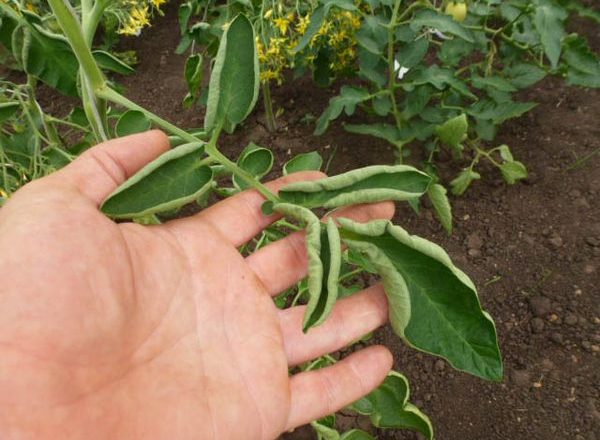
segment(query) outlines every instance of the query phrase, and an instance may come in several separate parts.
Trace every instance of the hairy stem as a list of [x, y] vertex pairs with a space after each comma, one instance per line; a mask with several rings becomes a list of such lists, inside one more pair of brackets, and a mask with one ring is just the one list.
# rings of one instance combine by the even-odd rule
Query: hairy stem
[[273, 110], [272, 101], [270, 90], [270, 86], [268, 81], [262, 84], [262, 91], [264, 107], [265, 110], [267, 127], [270, 132], [274, 132], [277, 128], [276, 122]]

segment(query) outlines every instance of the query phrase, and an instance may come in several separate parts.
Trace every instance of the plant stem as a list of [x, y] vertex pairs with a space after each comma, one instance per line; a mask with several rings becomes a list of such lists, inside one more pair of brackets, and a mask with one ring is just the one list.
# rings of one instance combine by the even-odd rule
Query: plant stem
[[269, 189], [251, 175], [231, 161], [219, 151], [216, 144], [221, 130], [218, 126], [214, 131], [209, 142], [206, 146], [206, 153], [211, 157], [218, 162], [227, 170], [244, 181], [263, 195], [266, 199], [275, 203], [279, 202], [278, 197], [272, 193]]
[[86, 43], [81, 25], [77, 18], [73, 9], [67, 0], [47, 0], [61, 28], [73, 50], [73, 51], [79, 62], [80, 66], [88, 80], [93, 91], [101, 89], [105, 84], [105, 77], [93, 58], [90, 48]]
[[277, 126], [273, 110], [272, 101], [269, 82], [267, 81], [262, 84], [262, 91], [264, 107], [265, 110], [267, 127], [270, 132], [276, 132]]
[[397, 20], [399, 9], [401, 4], [401, 0], [395, 0], [394, 6], [388, 29], [388, 49], [387, 58], [389, 74], [388, 81], [388, 87], [390, 98], [392, 105], [392, 109], [397, 128], [400, 129], [402, 126], [402, 119], [397, 105], [395, 93], [395, 81], [396, 77], [394, 48], [395, 44], [395, 31], [394, 26]]

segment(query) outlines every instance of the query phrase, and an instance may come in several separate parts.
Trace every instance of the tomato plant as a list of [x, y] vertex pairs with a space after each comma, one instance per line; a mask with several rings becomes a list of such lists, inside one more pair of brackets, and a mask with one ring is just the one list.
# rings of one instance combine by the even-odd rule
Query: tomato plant
[[[414, 202], [437, 185], [431, 175], [404, 164], [372, 166], [315, 181], [291, 184], [274, 194], [259, 180], [272, 169], [273, 155], [269, 150], [250, 143], [234, 162], [222, 154], [218, 146], [221, 133], [233, 131], [250, 114], [258, 99], [260, 84], [259, 51], [252, 22], [242, 13], [227, 19], [217, 48], [209, 82], [203, 130], [192, 132], [181, 129], [133, 102], [118, 92], [107, 79], [92, 49], [84, 13], [75, 11], [66, 0], [48, 0], [54, 19], [64, 35], [65, 50], [76, 59], [82, 86], [80, 91], [87, 121], [80, 126], [99, 139], [146, 130], [154, 125], [170, 132], [173, 148], [135, 174], [104, 201], [101, 209], [111, 218], [150, 222], [161, 221], [158, 215], [173, 211], [192, 201], [205, 203], [210, 192], [225, 196], [251, 187], [265, 196], [264, 213], [282, 213], [283, 218], [242, 251], [248, 253], [295, 230], [306, 230], [309, 274], [296, 291], [285, 292], [275, 301], [282, 308], [301, 301], [308, 303], [302, 328], [306, 332], [328, 319], [336, 300], [354, 293], [355, 289], [347, 283], [364, 271], [375, 273], [382, 277], [390, 306], [390, 320], [395, 333], [413, 348], [445, 358], [455, 368], [489, 380], [501, 381], [503, 370], [493, 320], [481, 307], [475, 287], [468, 277], [456, 267], [442, 248], [387, 221], [375, 221], [362, 225], [347, 219], [321, 221], [317, 214], [353, 204], [389, 200]], [[433, 429], [428, 417], [410, 403], [408, 381], [399, 373], [393, 371], [377, 390], [348, 408], [369, 417], [375, 427], [413, 429], [432, 439]], [[360, 429], [338, 434], [330, 417], [312, 423], [321, 438], [372, 438]], [[293, 158], [283, 166], [282, 173], [321, 168], [322, 160], [315, 152]], [[324, 357], [302, 367], [306, 369], [319, 368], [334, 362], [333, 357]], [[10, 99], [3, 108], [10, 117], [15, 117]], [[126, 110], [111, 110], [109, 102]], [[67, 124], [80, 125], [66, 119]]]

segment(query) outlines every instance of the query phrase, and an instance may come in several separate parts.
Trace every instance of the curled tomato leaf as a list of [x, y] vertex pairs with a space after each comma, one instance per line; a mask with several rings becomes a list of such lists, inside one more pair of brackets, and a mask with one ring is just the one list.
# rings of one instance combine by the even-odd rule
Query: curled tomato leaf
[[362, 203], [372, 203], [387, 200], [399, 201], [412, 199], [421, 196], [426, 192], [431, 180], [428, 175], [412, 167], [404, 165], [388, 166], [381, 165], [366, 167], [335, 176], [313, 181], [297, 182], [286, 186], [278, 192], [283, 201], [311, 208], [319, 207], [330, 208]]

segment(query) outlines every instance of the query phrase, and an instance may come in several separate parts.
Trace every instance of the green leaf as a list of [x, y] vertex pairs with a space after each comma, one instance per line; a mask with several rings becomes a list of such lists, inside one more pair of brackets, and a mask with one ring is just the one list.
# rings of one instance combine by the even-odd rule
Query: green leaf
[[502, 159], [506, 162], [510, 162], [514, 161], [514, 159], [509, 147], [505, 144], [504, 144], [500, 146], [499, 145], [498, 150]]
[[310, 42], [320, 29], [325, 20], [329, 10], [330, 6], [328, 5], [326, 6], [319, 6], [315, 9], [314, 9], [310, 18], [310, 22], [308, 27], [296, 46], [291, 50], [291, 54], [296, 54], [305, 48]]
[[203, 193], [211, 188], [212, 178], [212, 170], [208, 167], [199, 165], [204, 145], [199, 143], [180, 145], [162, 155], [144, 167], [111, 194], [103, 203], [101, 210], [108, 215], [115, 218], [128, 218], [144, 216], [177, 208], [195, 200]]
[[375, 440], [375, 438], [373, 437], [368, 433], [362, 430], [357, 429], [353, 429], [353, 430], [345, 432], [340, 438], [340, 440]]
[[514, 184], [519, 180], [527, 178], [528, 175], [527, 170], [524, 164], [518, 161], [509, 161], [500, 165], [500, 170], [505, 181], [510, 184]]
[[424, 26], [436, 29], [441, 32], [455, 35], [471, 43], [475, 42], [473, 35], [470, 30], [461, 25], [461, 24], [448, 15], [439, 13], [431, 9], [423, 9], [416, 13], [410, 24], [411, 29], [417, 31]]
[[310, 208], [320, 207], [333, 208], [362, 203], [371, 203], [388, 200], [402, 201], [420, 196], [426, 192], [431, 180], [428, 175], [412, 167], [404, 165], [389, 166], [379, 165], [358, 169], [342, 174], [318, 180], [293, 183], [282, 188], [278, 193], [282, 201]]
[[489, 89], [489, 88], [504, 92], [516, 92], [517, 88], [507, 80], [498, 76], [489, 76], [485, 77], [477, 76], [472, 76], [472, 85], [477, 88], [482, 89]]
[[[273, 165], [274, 159], [272, 152], [268, 149], [258, 146], [252, 142], [242, 151], [242, 152], [237, 162], [238, 166], [254, 177], [259, 180], [267, 174], [271, 169]], [[246, 182], [233, 175], [233, 181], [236, 187], [240, 189], [246, 189], [250, 186]]]
[[380, 220], [361, 225], [341, 217], [340, 221], [342, 238], [350, 248], [363, 253], [375, 264], [383, 282], [390, 307], [390, 322], [395, 332], [413, 347], [444, 358], [455, 368], [485, 379], [499, 381], [502, 377], [502, 362], [497, 342], [495, 326], [490, 316], [482, 310], [475, 287], [470, 279], [454, 265], [444, 250], [437, 245], [419, 237], [410, 235], [403, 229], [388, 221]]
[[34, 76], [53, 88], [64, 94], [71, 96], [78, 96], [77, 87], [77, 76], [79, 64], [69, 45], [63, 37], [46, 31], [27, 21], [26, 24], [17, 27], [13, 33], [13, 53], [27, 74]]
[[[322, 288], [319, 293], [317, 301], [309, 301], [304, 317], [303, 328], [304, 332], [323, 323], [330, 314], [337, 299], [341, 261], [341, 245], [338, 229], [332, 218], [329, 218], [325, 229], [321, 231], [320, 250], [320, 259], [323, 270]], [[313, 296], [311, 293], [311, 300]]]
[[297, 155], [283, 165], [283, 175], [286, 175], [301, 171], [316, 171], [320, 170], [323, 162], [321, 155], [316, 151], [305, 153]]
[[454, 148], [458, 148], [460, 144], [467, 136], [468, 124], [467, 117], [464, 113], [458, 116], [448, 120], [443, 124], [436, 127], [436, 132], [440, 140], [444, 143]]
[[376, 124], [345, 124], [344, 129], [349, 132], [353, 133], [373, 136], [387, 141], [393, 145], [397, 146], [400, 139], [400, 132], [397, 127], [389, 124], [381, 123]]
[[509, 119], [518, 117], [534, 108], [538, 104], [532, 103], [507, 101], [509, 102], [498, 103], [488, 100], [481, 100], [466, 109], [466, 112], [470, 115], [479, 119], [490, 120], [495, 124], [500, 124]]
[[402, 46], [398, 52], [396, 58], [400, 65], [406, 68], [412, 68], [421, 62], [425, 56], [429, 47], [429, 40], [426, 38], [420, 38]]
[[357, 105], [371, 98], [371, 95], [365, 89], [348, 86], [343, 86], [340, 90], [340, 95], [330, 99], [329, 104], [323, 113], [318, 119], [316, 124], [315, 135], [320, 135], [324, 133], [328, 126], [330, 121], [337, 119], [343, 111], [350, 117], [355, 111]]
[[542, 69], [533, 64], [519, 63], [504, 70], [504, 73], [510, 78], [510, 82], [517, 88], [520, 89], [527, 88], [532, 86], [541, 80], [546, 76], [546, 72]]
[[259, 68], [253, 28], [251, 23], [245, 16], [240, 14], [230, 22], [221, 39], [210, 80], [206, 114], [204, 123], [206, 132], [209, 132], [217, 126], [223, 126], [227, 131], [232, 132], [236, 125], [243, 121], [252, 110], [257, 100], [259, 87]]
[[417, 86], [425, 84], [430, 84], [439, 90], [443, 90], [448, 86], [458, 92], [462, 95], [472, 99], [477, 99], [477, 96], [472, 93], [463, 81], [455, 77], [453, 71], [450, 69], [441, 68], [436, 65], [432, 65], [425, 68], [420, 68], [412, 70], [408, 75], [412, 84], [413, 85]]
[[306, 309], [303, 322], [303, 331], [306, 332], [310, 327], [312, 323], [321, 322], [321, 318], [318, 314], [328, 312], [325, 308], [328, 303], [327, 298], [321, 303], [321, 295], [324, 282], [328, 287], [328, 271], [326, 274], [322, 261], [321, 224], [318, 218], [313, 212], [306, 208], [296, 205], [288, 203], [278, 203], [273, 206], [273, 210], [286, 216], [291, 217], [304, 223], [306, 231], [306, 240], [308, 259], [308, 286], [309, 298]]
[[474, 180], [478, 180], [481, 178], [480, 174], [469, 168], [464, 170], [454, 179], [450, 182], [451, 188], [451, 192], [455, 195], [462, 195]]
[[185, 79], [188, 87], [188, 93], [184, 99], [184, 105], [188, 107], [193, 106], [200, 96], [200, 91], [202, 84], [204, 70], [203, 67], [203, 58], [201, 54], [192, 54], [186, 61], [184, 72]]
[[1, 123], [12, 117], [16, 113], [20, 106], [20, 103], [15, 101], [9, 101], [7, 102], [0, 102], [0, 123]]
[[182, 36], [187, 32], [188, 24], [193, 12], [193, 4], [189, 1], [184, 3], [179, 6], [178, 17], [179, 24], [180, 28], [180, 33]]
[[340, 440], [340, 436], [339, 432], [335, 429], [324, 424], [317, 422], [319, 421], [315, 421], [310, 424], [317, 434], [317, 440]]
[[563, 58], [568, 65], [567, 83], [571, 85], [576, 85], [586, 87], [600, 87], [600, 60], [597, 55], [593, 52], [582, 38], [576, 35], [569, 35], [564, 41], [564, 49]]
[[440, 222], [448, 234], [451, 235], [452, 231], [452, 212], [446, 189], [441, 184], [434, 184], [429, 187], [428, 194], [429, 198], [434, 208], [436, 215], [440, 221]]
[[382, 96], [378, 96], [373, 99], [373, 109], [377, 115], [384, 117], [388, 115], [392, 109], [392, 103], [390, 99], [386, 94]]
[[535, 10], [534, 20], [534, 24], [541, 37], [541, 41], [544, 51], [550, 62], [553, 69], [557, 68], [561, 50], [561, 41], [565, 34], [563, 23], [568, 14], [561, 8], [555, 5], [549, 0], [540, 0]]
[[408, 402], [410, 394], [408, 381], [405, 376], [392, 370], [381, 385], [369, 394], [353, 404], [349, 407], [360, 414], [369, 416], [372, 422], [376, 427], [383, 428], [408, 429], [419, 432], [425, 436], [429, 440], [433, 439], [433, 428], [429, 418], [416, 407]]
[[135, 110], [128, 110], [119, 118], [115, 127], [116, 135], [120, 137], [143, 132], [149, 130], [151, 126], [151, 123], [141, 111]]
[[107, 70], [123, 75], [128, 75], [134, 73], [135, 71], [133, 68], [112, 54], [108, 52], [100, 50], [96, 50], [92, 52], [93, 56], [98, 65], [103, 69]]

